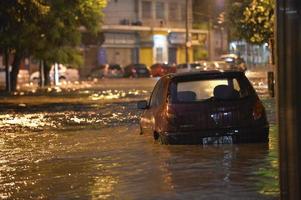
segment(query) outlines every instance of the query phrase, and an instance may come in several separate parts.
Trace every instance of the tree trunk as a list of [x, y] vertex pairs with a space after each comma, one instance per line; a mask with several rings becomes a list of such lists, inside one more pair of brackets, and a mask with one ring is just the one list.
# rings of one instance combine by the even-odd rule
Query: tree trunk
[[11, 89], [12, 91], [16, 91], [17, 87], [18, 77], [19, 69], [22, 57], [20, 53], [17, 51], [16, 51], [12, 65], [11, 78]]
[[5, 75], [5, 84], [6, 82], [5, 87], [6, 85], [5, 90], [7, 92], [11, 92], [11, 89], [9, 79], [10, 81], [9, 76], [9, 53], [7, 49], [4, 49], [3, 54], [4, 54], [4, 58], [5, 72], [6, 72]]
[[45, 86], [49, 86], [51, 82], [50, 81], [50, 75], [49, 72], [50, 74], [51, 65], [48, 65], [50, 64], [46, 61], [44, 61], [44, 74], [45, 82]]

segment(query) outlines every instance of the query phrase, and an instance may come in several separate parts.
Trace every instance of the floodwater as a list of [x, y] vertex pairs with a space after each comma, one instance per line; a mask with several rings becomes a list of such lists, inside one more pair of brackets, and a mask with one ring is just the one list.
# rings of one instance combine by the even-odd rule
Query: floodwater
[[161, 145], [153, 141], [152, 136], [140, 135], [138, 123], [141, 112], [136, 109], [136, 100], [147, 98], [151, 87], [136, 89], [116, 88], [112, 90], [106, 90], [102, 87], [95, 90], [82, 89], [74, 96], [67, 97], [58, 94], [47, 97], [36, 95], [21, 95], [3, 100], [0, 109], [0, 199], [148, 199], [180, 199], [233, 200], [237, 199], [252, 200], [279, 199], [278, 170], [278, 138], [275, 123], [275, 115], [274, 100], [262, 96], [267, 111], [271, 127], [269, 144], [252, 144], [209, 146], [192, 145]]

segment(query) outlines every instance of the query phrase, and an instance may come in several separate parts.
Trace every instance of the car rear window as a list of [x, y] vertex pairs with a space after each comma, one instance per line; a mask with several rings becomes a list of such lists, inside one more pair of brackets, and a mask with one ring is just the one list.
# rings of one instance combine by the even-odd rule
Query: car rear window
[[171, 92], [173, 101], [182, 102], [192, 102], [203, 101], [212, 98], [228, 100], [233, 99], [238, 99], [246, 97], [254, 93], [252, 87], [249, 82], [240, 78], [221, 78], [219, 79], [199, 80], [185, 81], [175, 82], [171, 88]]

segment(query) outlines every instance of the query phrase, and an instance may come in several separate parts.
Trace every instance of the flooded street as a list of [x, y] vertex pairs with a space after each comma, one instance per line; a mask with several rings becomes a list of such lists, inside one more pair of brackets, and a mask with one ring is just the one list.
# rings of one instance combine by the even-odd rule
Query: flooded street
[[154, 141], [151, 136], [139, 135], [139, 119], [142, 112], [136, 108], [136, 100], [148, 98], [151, 90], [156, 80], [150, 79], [146, 81], [142, 80], [124, 80], [79, 84], [76, 90], [69, 90], [66, 86], [65, 91], [49, 90], [49, 97], [34, 90], [27, 93], [19, 93], [12, 97], [1, 98], [0, 111], [0, 199], [192, 199], [233, 200], [237, 199], [252, 200], [279, 199], [278, 170], [278, 141], [277, 128], [275, 124], [275, 103], [273, 99], [268, 98], [259, 83], [256, 83], [267, 112], [270, 124], [270, 144], [246, 144], [213, 146], [189, 145], [161, 145]]

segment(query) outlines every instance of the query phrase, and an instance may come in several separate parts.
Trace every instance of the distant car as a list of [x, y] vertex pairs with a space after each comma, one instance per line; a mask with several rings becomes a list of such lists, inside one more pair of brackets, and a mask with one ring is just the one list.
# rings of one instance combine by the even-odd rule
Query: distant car
[[[79, 79], [79, 74], [78, 70], [73, 68], [67, 67], [61, 64], [59, 64], [58, 67], [58, 72], [59, 80], [62, 81], [78, 81]], [[30, 75], [30, 82], [37, 83], [39, 83], [38, 82], [40, 78], [40, 72], [38, 71], [34, 72]], [[54, 65], [52, 65], [49, 74], [51, 82], [52, 81], [54, 80]]]
[[232, 68], [236, 68], [235, 67], [241, 70], [246, 71], [247, 69], [244, 59], [239, 56], [235, 54], [223, 54], [225, 55], [221, 55], [220, 59], [225, 62], [231, 65]]
[[170, 74], [161, 78], [157, 83], [152, 93], [149, 101], [142, 101], [138, 102], [138, 108], [144, 109], [140, 122], [141, 134], [147, 133], [152, 135], [163, 144], [204, 144], [202, 145], [215, 144], [250, 143], [253, 142], [268, 142], [269, 129], [265, 109], [263, 105], [251, 84], [242, 71], [238, 71], [231, 70], [222, 72], [215, 70], [211, 71], [192, 72], [175, 74]]
[[107, 66], [104, 65], [100, 65], [102, 66], [95, 67], [91, 69], [87, 77], [89, 80], [92, 79], [99, 79], [104, 78], [105, 71], [105, 67]]
[[[17, 77], [18, 79], [18, 84], [22, 84], [29, 83], [29, 74], [28, 70], [24, 69], [20, 69]], [[4, 87], [6, 83], [6, 72], [5, 68], [0, 68], [0, 87]]]
[[150, 77], [150, 72], [146, 65], [144, 64], [131, 64], [127, 66], [124, 69], [124, 77], [131, 77], [135, 78], [142, 77]]
[[4, 87], [5, 85], [6, 79], [6, 75], [5, 68], [0, 68], [0, 87]]
[[119, 78], [123, 77], [123, 70], [121, 66], [117, 64], [104, 64], [106, 65], [101, 65], [92, 69], [89, 74], [88, 77], [88, 79], [101, 78], [107, 77], [108, 78]]
[[[203, 63], [203, 69], [208, 70], [228, 70], [232, 69], [232, 65], [226, 62], [222, 61], [207, 61]], [[233, 69], [235, 69], [234, 67]]]
[[108, 66], [107, 67], [104, 74], [105, 77], [114, 78], [119, 78], [123, 77], [123, 70], [121, 66], [117, 64], [111, 64]]
[[177, 66], [177, 70], [176, 68], [177, 73], [187, 72], [194, 71], [199, 71], [203, 69], [204, 68], [203, 63], [199, 62], [196, 62], [192, 63], [188, 63], [190, 64], [185, 63], [179, 64]]
[[157, 63], [155, 64], [150, 67], [151, 71], [151, 75], [154, 77], [160, 77], [166, 75], [170, 73], [175, 73], [176, 71], [176, 67], [171, 65], [161, 63]]

